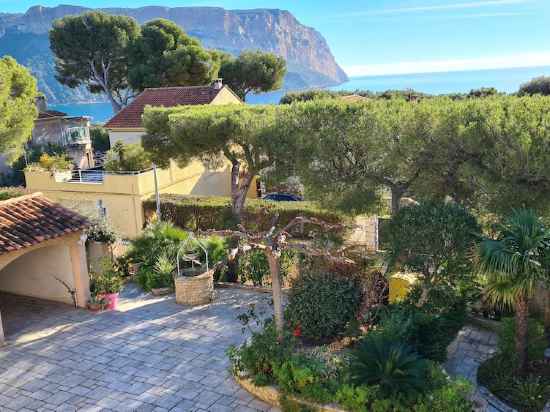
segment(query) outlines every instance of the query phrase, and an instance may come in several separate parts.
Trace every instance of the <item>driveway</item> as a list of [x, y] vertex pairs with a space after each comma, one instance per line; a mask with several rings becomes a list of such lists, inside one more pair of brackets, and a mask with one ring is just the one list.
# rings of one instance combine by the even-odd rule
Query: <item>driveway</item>
[[177, 305], [172, 297], [155, 298], [141, 295], [136, 288], [126, 288], [118, 311], [105, 312], [97, 314], [57, 305], [54, 310], [34, 310], [32, 319], [8, 336], [8, 345], [0, 349], [0, 411], [110, 411], [268, 411], [270, 407], [252, 397], [235, 384], [228, 371], [228, 362], [225, 351], [229, 346], [243, 342], [242, 327], [235, 317], [246, 310], [250, 303], [268, 309], [269, 295], [231, 289], [218, 289], [215, 301], [210, 305], [193, 308]]

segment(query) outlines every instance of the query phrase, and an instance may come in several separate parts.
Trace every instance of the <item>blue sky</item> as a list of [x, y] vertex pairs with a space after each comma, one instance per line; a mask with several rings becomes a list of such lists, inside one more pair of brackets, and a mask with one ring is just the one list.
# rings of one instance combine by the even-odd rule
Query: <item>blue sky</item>
[[[404, 73], [510, 67], [520, 67], [550, 65], [550, 0], [329, 0], [116, 0], [62, 0], [66, 4], [93, 5], [97, 7], [135, 7], [147, 5], [178, 6], [220, 6], [231, 9], [266, 8], [278, 8], [290, 10], [301, 22], [318, 30], [325, 36], [337, 60], [350, 75]], [[55, 6], [60, 0], [0, 0], [0, 12], [22, 12], [33, 5]]]

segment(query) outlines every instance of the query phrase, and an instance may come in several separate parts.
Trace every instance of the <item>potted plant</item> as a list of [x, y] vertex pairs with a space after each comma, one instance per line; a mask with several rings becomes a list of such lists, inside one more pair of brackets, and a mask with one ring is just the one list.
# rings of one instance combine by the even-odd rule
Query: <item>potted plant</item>
[[105, 309], [117, 310], [119, 293], [122, 288], [123, 283], [120, 271], [113, 262], [108, 259], [103, 259], [102, 264], [102, 269], [100, 273], [92, 273], [93, 288], [97, 296], [102, 298], [106, 301]]
[[100, 219], [96, 220], [93, 220], [86, 232], [87, 238], [86, 247], [87, 245], [87, 253], [90, 270], [100, 270], [100, 265], [103, 258], [109, 257], [113, 260], [112, 246], [117, 240], [117, 236], [115, 232], [104, 219]]
[[104, 298], [93, 294], [87, 304], [87, 308], [91, 311], [96, 312], [103, 310], [106, 304], [106, 302]]

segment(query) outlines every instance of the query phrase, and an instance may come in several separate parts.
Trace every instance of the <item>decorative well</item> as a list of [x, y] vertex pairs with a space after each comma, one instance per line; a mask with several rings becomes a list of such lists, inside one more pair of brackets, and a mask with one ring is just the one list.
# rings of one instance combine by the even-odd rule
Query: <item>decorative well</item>
[[[175, 279], [175, 283], [176, 303], [184, 305], [203, 305], [212, 302], [214, 295], [214, 270], [209, 267], [208, 252], [204, 244], [191, 233], [188, 239], [182, 243], [177, 255], [177, 273]], [[194, 243], [198, 245], [200, 249], [204, 252], [205, 262], [201, 262], [201, 258], [200, 253], [190, 252], [190, 245]], [[182, 261], [187, 262], [190, 266], [184, 268], [181, 264]]]

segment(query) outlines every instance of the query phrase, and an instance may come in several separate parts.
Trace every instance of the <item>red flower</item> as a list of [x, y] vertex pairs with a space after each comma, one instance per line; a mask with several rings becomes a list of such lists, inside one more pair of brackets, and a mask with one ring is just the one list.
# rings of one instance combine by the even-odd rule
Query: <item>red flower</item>
[[298, 337], [300, 337], [302, 334], [302, 329], [300, 324], [296, 325], [293, 331], [293, 336]]

